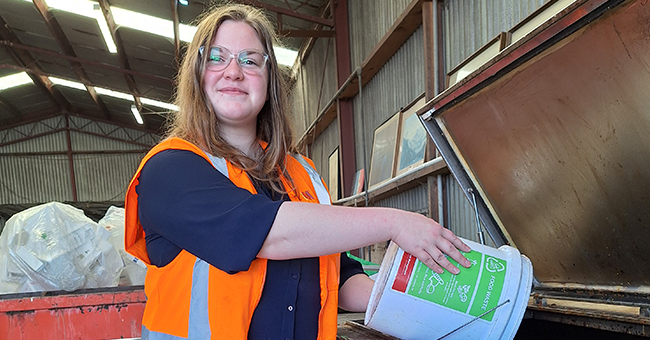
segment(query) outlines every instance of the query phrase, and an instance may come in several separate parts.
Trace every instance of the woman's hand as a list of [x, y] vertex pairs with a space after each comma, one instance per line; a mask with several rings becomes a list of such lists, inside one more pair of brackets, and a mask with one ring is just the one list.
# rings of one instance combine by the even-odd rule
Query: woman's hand
[[396, 218], [392, 240], [406, 252], [416, 257], [429, 268], [438, 273], [443, 273], [443, 268], [454, 274], [459, 274], [459, 269], [450, 262], [445, 255], [447, 255], [466, 268], [470, 267], [470, 262], [460, 253], [459, 249], [465, 252], [472, 250], [448, 229], [446, 229], [433, 220], [419, 214], [399, 210], [396, 213], [395, 220]]

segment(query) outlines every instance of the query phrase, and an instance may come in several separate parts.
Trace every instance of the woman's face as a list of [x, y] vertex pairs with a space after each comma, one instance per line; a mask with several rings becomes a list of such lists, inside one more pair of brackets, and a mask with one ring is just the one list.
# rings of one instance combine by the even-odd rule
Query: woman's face
[[[237, 62], [237, 57], [233, 57], [225, 69], [217, 71], [206, 68], [203, 80], [204, 90], [218, 118], [221, 132], [228, 132], [223, 129], [255, 129], [257, 116], [267, 99], [268, 75], [268, 67], [264, 67], [260, 74], [252, 74], [248, 72], [244, 72]], [[227, 20], [222, 23], [211, 45], [211, 46], [220, 45], [236, 56], [240, 51], [253, 49], [264, 52], [264, 46], [254, 29], [246, 23], [237, 21]]]

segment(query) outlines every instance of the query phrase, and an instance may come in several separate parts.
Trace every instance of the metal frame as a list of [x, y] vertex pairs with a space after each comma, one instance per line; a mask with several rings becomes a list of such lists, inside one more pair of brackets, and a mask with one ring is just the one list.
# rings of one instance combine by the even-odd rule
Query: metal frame
[[[455, 151], [454, 145], [447, 139], [445, 128], [441, 117], [444, 112], [485, 88], [506, 74], [600, 17], [611, 9], [625, 3], [625, 0], [579, 0], [566, 8], [554, 19], [540, 26], [524, 38], [507, 47], [492, 60], [458, 83], [452, 86], [426, 104], [418, 113], [425, 127], [433, 139], [454, 176], [471, 202], [473, 198], [470, 192], [477, 193], [475, 206], [481, 220], [490, 235], [498, 246], [511, 243], [507, 230], [499, 225], [490, 211], [489, 204], [477, 189], [478, 183], [472, 173], [463, 166], [463, 159]], [[639, 287], [607, 286], [588, 284], [556, 283], [539, 282], [535, 279], [532, 296], [528, 310], [528, 317], [604, 330], [644, 336], [649, 336], [650, 315], [649, 288], [645, 286]]]
[[427, 103], [418, 113], [423, 124], [447, 163], [450, 170], [460, 185], [468, 199], [473, 202], [472, 192], [477, 193], [475, 208], [483, 225], [494, 242], [498, 246], [512, 243], [506, 230], [502, 229], [492, 215], [471, 174], [468, 174], [459, 158], [455, 153], [453, 147], [446, 138], [438, 118], [444, 111], [479, 91], [509, 72], [571, 34], [600, 16], [612, 7], [620, 4], [624, 0], [586, 0], [576, 2], [563, 11], [565, 15], [558, 20], [541, 26], [535, 31], [539, 33], [527, 40], [523, 39], [516, 43], [504, 49], [497, 57], [445, 91]]

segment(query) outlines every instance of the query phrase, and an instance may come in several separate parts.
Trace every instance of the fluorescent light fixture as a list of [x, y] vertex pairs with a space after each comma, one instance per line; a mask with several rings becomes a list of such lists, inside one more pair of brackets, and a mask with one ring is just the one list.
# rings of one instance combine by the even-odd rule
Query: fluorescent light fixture
[[95, 87], [96, 92], [99, 94], [121, 99], [133, 101], [133, 96], [130, 94], [125, 93], [111, 90], [103, 88], [97, 87]]
[[76, 82], [63, 79], [55, 77], [49, 77], [49, 79], [53, 84], [58, 85], [64, 86], [84, 91], [86, 91], [86, 90], [85, 86], [81, 83]]
[[291, 50], [284, 48], [278, 47], [274, 47], [274, 51], [276, 56], [277, 62], [282, 65], [291, 66], [293, 66], [297, 57], [298, 53], [298, 51]]
[[[133, 101], [133, 95], [117, 91], [107, 89], [99, 87], [95, 87], [96, 92], [101, 95], [109, 96], [115, 98], [123, 99], [129, 101]], [[49, 77], [50, 81], [54, 84], [64, 86], [75, 89], [86, 91], [86, 87], [81, 83], [59, 78], [55, 77]], [[141, 102], [148, 105], [157, 107], [165, 109], [172, 111], [178, 111], [178, 107], [175, 105], [151, 99], [142, 97], [140, 97]], [[5, 78], [0, 78], [0, 87], [5, 83], [1, 81]], [[29, 81], [31, 82], [31, 80], [28, 76]]]
[[[111, 11], [116, 25], [120, 27], [126, 27], [137, 30], [172, 39], [174, 38], [173, 25], [173, 21], [123, 9], [115, 6], [111, 6]], [[114, 43], [111, 36], [102, 14], [94, 9], [93, 5], [97, 5], [96, 2], [85, 0], [46, 0], [47, 5], [52, 8], [65, 11], [92, 18], [97, 20], [110, 52], [112, 48], [109, 43], [109, 39], [114, 46]], [[274, 49], [278, 62], [283, 65], [292, 66], [296, 59], [298, 52], [296, 51], [276, 47]], [[197, 29], [195, 26], [179, 24], [179, 40], [186, 42], [191, 42]], [[23, 0], [25, 1], [32, 2], [32, 0]], [[106, 24], [106, 28], [101, 27]]]
[[[98, 3], [85, 0], [45, 0], [48, 7], [84, 16], [91, 18], [96, 18], [95, 14], [94, 5]], [[31, 3], [32, 3], [32, 0], [24, 0]]]
[[[103, 36], [105, 42], [110, 53], [117, 53], [117, 49], [114, 42], [107, 23], [98, 3], [85, 0], [46, 0], [46, 3], [49, 8], [65, 11], [97, 20], [98, 25]], [[32, 2], [32, 0], [26, 0], [24, 1]]]
[[[163, 19], [148, 15], [127, 10], [112, 6], [111, 9], [116, 25], [125, 27], [173, 39], [174, 37], [173, 25], [172, 21]], [[180, 26], [186, 26], [181, 24]]]
[[141, 103], [144, 104], [161, 108], [167, 109], [171, 111], [179, 111], [179, 109], [176, 105], [163, 102], [146, 98], [140, 97]]
[[27, 84], [33, 83], [32, 79], [29, 76], [25, 71], [18, 73], [2, 77], [0, 77], [0, 91], [11, 88]]
[[137, 123], [141, 125], [143, 124], [143, 120], [135, 104], [134, 104], [132, 105], [131, 106], [131, 110], [135, 119]]
[[191, 42], [197, 30], [196, 26], [185, 25], [181, 24], [180, 26], [179, 24], [179, 39], [182, 41], [187, 42]]
[[[106, 20], [100, 7], [95, 10], [96, 15], [96, 19], [103, 37], [108, 49], [110, 53], [117, 53], [117, 48], [114, 41]], [[95, 7], [99, 7], [98, 3]]]

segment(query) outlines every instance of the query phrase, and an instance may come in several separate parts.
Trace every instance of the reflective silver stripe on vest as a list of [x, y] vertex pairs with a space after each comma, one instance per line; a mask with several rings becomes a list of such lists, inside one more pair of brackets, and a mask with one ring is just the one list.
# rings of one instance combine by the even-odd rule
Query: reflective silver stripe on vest
[[[318, 199], [320, 204], [330, 205], [330, 196], [327, 190], [322, 181], [321, 177], [313, 167], [306, 161], [302, 155], [296, 154], [295, 153], [294, 157], [303, 167], [305, 169], [309, 176], [316, 193]], [[206, 152], [206, 154], [215, 168], [227, 177], [229, 178], [227, 164], [224, 158], [214, 156]]]
[[182, 338], [167, 334], [150, 331], [143, 325], [141, 339], [144, 340], [164, 340], [191, 339], [202, 340], [211, 338], [211, 333], [208, 312], [208, 293], [209, 271], [209, 264], [201, 259], [197, 258], [194, 265], [192, 283], [189, 317], [188, 328], [188, 338]]
[[330, 196], [325, 187], [320, 176], [314, 168], [300, 155], [297, 153], [294, 157], [305, 169], [309, 175], [318, 198], [320, 204], [330, 205]]
[[206, 152], [206, 154], [215, 168], [225, 176], [229, 178], [228, 171], [228, 169], [226, 161], [224, 158], [214, 156]]
[[208, 312], [208, 297], [209, 275], [209, 269], [210, 265], [197, 257], [194, 267], [192, 282], [192, 290], [190, 304], [189, 326], [188, 335], [188, 339], [210, 339], [211, 333]]
[[150, 331], [143, 325], [142, 328], [141, 336], [141, 340], [187, 340], [187, 338], [182, 338], [167, 334]]

